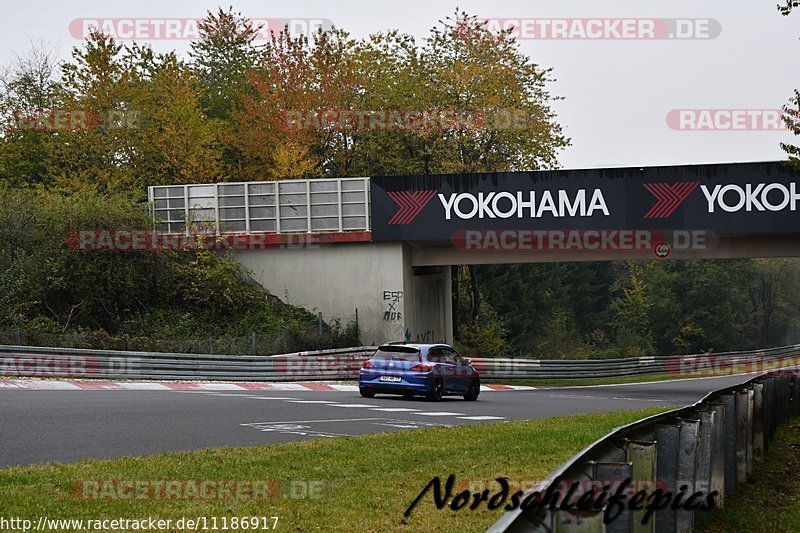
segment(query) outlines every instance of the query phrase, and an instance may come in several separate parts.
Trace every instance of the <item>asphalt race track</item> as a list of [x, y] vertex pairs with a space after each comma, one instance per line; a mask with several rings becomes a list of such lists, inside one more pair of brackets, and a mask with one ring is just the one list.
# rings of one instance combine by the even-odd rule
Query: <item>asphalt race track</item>
[[446, 398], [438, 403], [382, 396], [364, 400], [355, 392], [329, 391], [240, 391], [60, 390], [0, 390], [0, 467], [57, 461], [75, 461], [87, 458], [107, 458], [224, 446], [240, 446], [401, 430], [438, 425], [450, 426], [547, 417], [566, 414], [600, 412], [655, 406], [681, 406], [695, 402], [712, 390], [736, 384], [752, 376], [739, 376], [611, 386], [482, 392], [477, 402]]

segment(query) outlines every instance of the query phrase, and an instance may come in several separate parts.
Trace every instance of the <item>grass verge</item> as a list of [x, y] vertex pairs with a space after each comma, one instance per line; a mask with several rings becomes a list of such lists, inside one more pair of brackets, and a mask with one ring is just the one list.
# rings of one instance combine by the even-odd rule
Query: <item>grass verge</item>
[[770, 445], [764, 463], [755, 465], [753, 483], [744, 485], [736, 496], [726, 498], [725, 508], [714, 511], [710, 522], [703, 530], [709, 533], [746, 532], [744, 531], [795, 532], [800, 531], [800, 478], [797, 474], [800, 469], [800, 419], [794, 419], [779, 428], [774, 439]]
[[[435, 475], [444, 480], [453, 473], [463, 489], [468, 482], [505, 476], [512, 480], [537, 482], [580, 449], [617, 427], [667, 409], [653, 408], [640, 410], [567, 416], [548, 419], [416, 430], [361, 436], [311, 440], [275, 445], [218, 449], [109, 460], [94, 460], [75, 463], [27, 466], [0, 470], [0, 509], [3, 514], [38, 521], [38, 517], [92, 519], [157, 517], [174, 519], [189, 517], [279, 516], [278, 530], [439, 531], [482, 531], [500, 516], [501, 510], [489, 511], [484, 504], [477, 511], [436, 509], [430, 492], [403, 525], [403, 512]], [[283, 495], [272, 500], [202, 499], [85, 499], [76, 496], [84, 480], [231, 480], [275, 480], [284, 490]], [[284, 489], [317, 480], [319, 499], [294, 499]]]

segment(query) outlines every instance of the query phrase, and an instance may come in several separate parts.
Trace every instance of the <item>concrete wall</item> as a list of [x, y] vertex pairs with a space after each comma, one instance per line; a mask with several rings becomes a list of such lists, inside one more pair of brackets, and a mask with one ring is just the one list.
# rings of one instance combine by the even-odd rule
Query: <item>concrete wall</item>
[[411, 265], [411, 251], [407, 244], [390, 242], [382, 243], [366, 242], [362, 243], [344, 243], [316, 244], [260, 251], [240, 251], [235, 253], [235, 259], [251, 270], [254, 280], [283, 301], [323, 314], [352, 316], [357, 308], [362, 344], [372, 344], [406, 339], [452, 342], [452, 316], [450, 271], [449, 267], [431, 268], [415, 273]]

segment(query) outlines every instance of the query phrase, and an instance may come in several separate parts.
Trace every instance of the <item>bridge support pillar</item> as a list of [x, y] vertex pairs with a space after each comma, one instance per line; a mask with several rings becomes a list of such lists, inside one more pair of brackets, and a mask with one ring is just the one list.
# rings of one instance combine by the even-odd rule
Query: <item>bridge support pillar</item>
[[287, 303], [300, 306], [315, 312], [321, 312], [326, 320], [339, 317], [344, 325], [353, 317], [357, 308], [361, 344], [378, 344], [391, 341], [446, 342], [453, 343], [453, 333], [450, 267], [446, 266], [412, 267], [410, 246], [400, 242], [355, 242], [351, 243], [317, 243], [259, 251], [236, 251], [235, 258], [252, 272], [253, 278], [271, 293]]

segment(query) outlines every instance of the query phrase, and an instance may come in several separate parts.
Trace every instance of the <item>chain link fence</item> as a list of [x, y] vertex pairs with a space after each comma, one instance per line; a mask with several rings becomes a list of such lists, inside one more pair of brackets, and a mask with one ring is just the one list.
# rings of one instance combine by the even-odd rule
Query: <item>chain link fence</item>
[[350, 347], [360, 345], [357, 315], [324, 315], [319, 312], [316, 318], [301, 326], [269, 334], [254, 333], [244, 336], [206, 336], [160, 339], [155, 337], [139, 335], [111, 335], [104, 333], [52, 333], [20, 330], [0, 331], [0, 345], [74, 348], [147, 352], [208, 354], [217, 355], [271, 355], [305, 351]]

